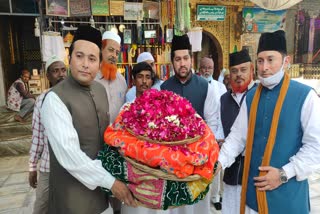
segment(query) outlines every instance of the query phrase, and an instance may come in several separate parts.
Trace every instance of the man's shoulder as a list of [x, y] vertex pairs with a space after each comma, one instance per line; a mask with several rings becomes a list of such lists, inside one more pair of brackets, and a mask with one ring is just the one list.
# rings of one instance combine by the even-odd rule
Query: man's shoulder
[[174, 78], [176, 77], [173, 76], [171, 77], [162, 83], [160, 87], [161, 89], [165, 89], [168, 85], [173, 83], [174, 82]]
[[47, 89], [39, 95], [36, 99], [35, 104], [35, 106], [41, 105], [42, 102], [47, 93], [51, 90], [49, 89]]
[[117, 79], [119, 79], [119, 80], [123, 86], [127, 87], [127, 84], [125, 79], [123, 75], [119, 72], [117, 72]]
[[223, 95], [222, 93], [220, 100], [221, 98], [221, 102], [223, 100], [227, 100], [225, 99], [232, 97], [231, 92], [231, 90], [226, 91]]
[[222, 88], [226, 89], [225, 85], [222, 83], [216, 80], [213, 81], [220, 87], [218, 88]]
[[249, 88], [247, 92], [247, 96], [250, 95], [251, 95], [255, 93], [257, 88], [258, 88], [259, 84], [262, 84], [260, 83], [257, 84], [256, 82], [252, 87]]
[[197, 81], [203, 84], [205, 83], [208, 84], [208, 81], [202, 77], [196, 74], [192, 74], [192, 77], [190, 77], [194, 80], [198, 80]]
[[290, 87], [304, 90], [310, 90], [313, 88], [305, 84], [299, 82], [295, 80], [292, 80], [291, 78], [290, 83]]
[[93, 81], [91, 85], [91, 87], [93, 90], [104, 91], [106, 90], [102, 83], [99, 81]]

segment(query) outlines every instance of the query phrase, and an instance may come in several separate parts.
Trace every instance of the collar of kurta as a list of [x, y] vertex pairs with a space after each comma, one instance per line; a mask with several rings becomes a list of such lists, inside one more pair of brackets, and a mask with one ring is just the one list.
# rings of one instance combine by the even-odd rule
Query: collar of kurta
[[82, 85], [75, 79], [74, 78], [72, 75], [72, 73], [66, 80], [68, 81], [73, 85], [78, 88], [82, 90], [90, 91], [91, 89], [91, 85], [87, 86], [86, 85]]
[[190, 77], [186, 82], [182, 83], [179, 78], [175, 75], [174, 77], [177, 83], [184, 85], [188, 85], [194, 77], [194, 75], [192, 72]]

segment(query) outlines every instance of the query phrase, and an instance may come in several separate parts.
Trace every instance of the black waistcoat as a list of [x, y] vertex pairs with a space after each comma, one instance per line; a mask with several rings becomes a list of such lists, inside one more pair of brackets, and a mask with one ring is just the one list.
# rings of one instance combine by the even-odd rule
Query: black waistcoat
[[[56, 93], [68, 109], [72, 117], [72, 121], [78, 135], [80, 143], [80, 147], [83, 152], [92, 159], [95, 159], [98, 151], [102, 149], [103, 141], [103, 133], [109, 123], [108, 108], [108, 101], [105, 89], [102, 85], [94, 81], [89, 87], [82, 86], [70, 76], [51, 90]], [[108, 208], [108, 199], [98, 186], [95, 190], [90, 190], [75, 178], [64, 168], [58, 162], [51, 148], [49, 146], [50, 156], [50, 168], [49, 191], [49, 213], [54, 214], [99, 214]]]
[[[231, 91], [229, 91], [222, 95], [220, 99], [221, 103], [221, 120], [225, 137], [225, 138], [229, 135], [230, 131], [231, 128], [235, 120], [238, 115], [240, 108], [240, 107], [237, 102], [236, 102], [232, 96]], [[234, 163], [229, 167], [225, 169], [224, 174], [223, 180], [226, 184], [231, 185], [237, 185], [237, 184], [241, 185], [242, 179], [244, 160], [244, 158], [241, 153], [236, 159]], [[239, 105], [241, 105], [244, 97], [245, 96], [244, 94]]]
[[199, 115], [203, 118], [204, 118], [204, 104], [206, 99], [208, 88], [208, 83], [205, 79], [194, 74], [192, 74], [191, 78], [186, 82], [183, 85], [179, 80], [179, 79], [174, 76], [165, 81], [161, 86], [161, 90], [166, 90], [171, 91], [187, 99], [191, 103], [193, 107]]

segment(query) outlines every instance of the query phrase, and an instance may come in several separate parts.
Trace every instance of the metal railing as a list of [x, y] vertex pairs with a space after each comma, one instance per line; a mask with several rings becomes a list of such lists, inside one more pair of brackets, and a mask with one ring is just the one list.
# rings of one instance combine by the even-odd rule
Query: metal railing
[[287, 71], [289, 74], [291, 78], [295, 78], [302, 77], [305, 79], [320, 79], [320, 64], [292, 64], [291, 67]]

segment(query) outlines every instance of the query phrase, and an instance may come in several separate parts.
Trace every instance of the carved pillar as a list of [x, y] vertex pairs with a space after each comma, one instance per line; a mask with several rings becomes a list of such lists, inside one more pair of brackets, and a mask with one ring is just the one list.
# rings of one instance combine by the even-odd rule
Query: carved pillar
[[307, 59], [308, 63], [312, 63], [312, 59], [314, 50], [314, 41], [315, 25], [314, 27], [316, 17], [318, 16], [318, 12], [312, 11], [307, 12], [309, 13], [310, 17], [309, 34], [308, 52], [308, 56]]

